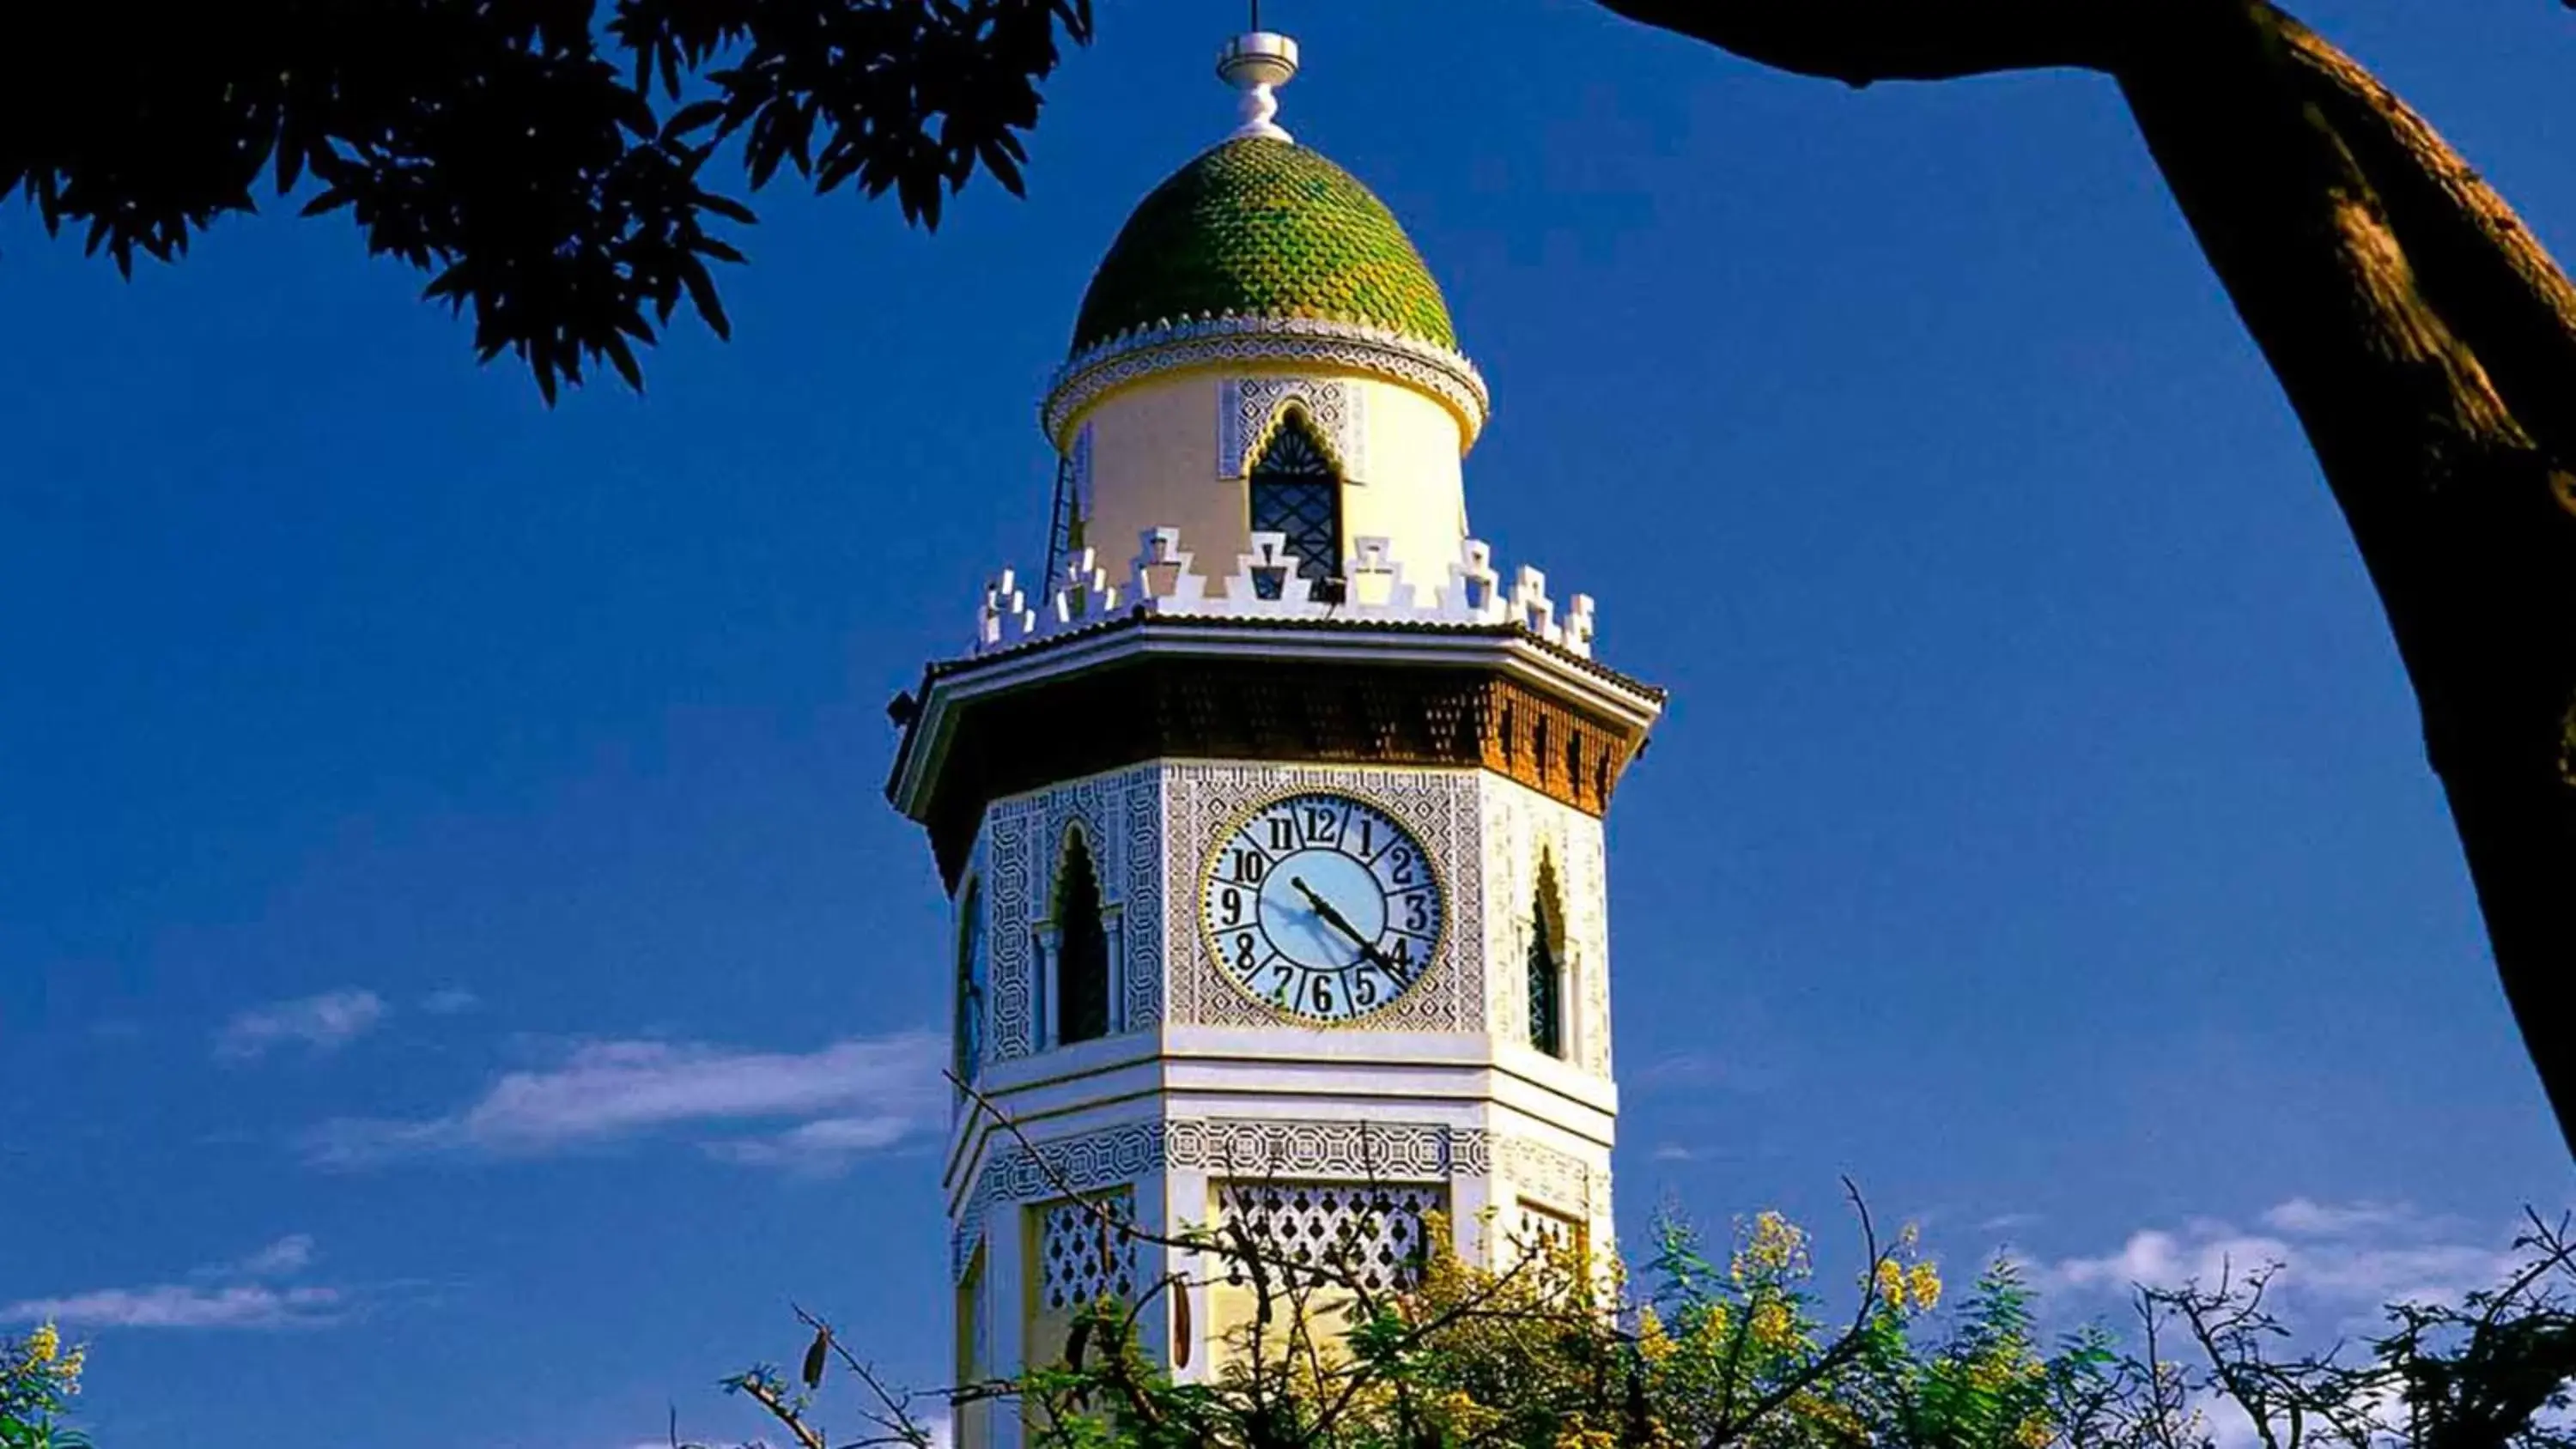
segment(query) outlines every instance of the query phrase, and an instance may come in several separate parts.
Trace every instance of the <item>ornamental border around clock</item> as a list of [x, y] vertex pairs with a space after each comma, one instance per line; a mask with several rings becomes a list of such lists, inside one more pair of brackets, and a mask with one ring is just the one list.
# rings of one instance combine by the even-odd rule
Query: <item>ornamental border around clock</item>
[[[1273, 791], [1230, 813], [1213, 833], [1200, 861], [1195, 888], [1200, 942], [1219, 975], [1236, 993], [1276, 1018], [1310, 1028], [1362, 1025], [1411, 997], [1437, 969], [1449, 936], [1451, 897], [1443, 865], [1406, 814], [1372, 793], [1335, 785], [1300, 784]], [[1280, 862], [1309, 854], [1329, 857], [1336, 877], [1350, 877], [1353, 866], [1377, 889], [1374, 902], [1353, 897], [1344, 878], [1339, 905], [1372, 913], [1376, 927], [1363, 946], [1347, 914], [1295, 876], [1290, 881], [1313, 907], [1296, 909], [1315, 923], [1297, 945], [1311, 952], [1327, 935], [1352, 941], [1349, 958], [1336, 965], [1313, 965], [1283, 946], [1263, 915]], [[1276, 819], [1278, 807], [1310, 798], [1335, 807], [1329, 834], [1318, 817]], [[1426, 876], [1420, 884], [1387, 878], [1404, 868], [1396, 854], [1407, 848]], [[1234, 898], [1234, 919], [1220, 924], [1221, 891], [1250, 892], [1250, 903]], [[1258, 842], [1241, 839], [1255, 823], [1267, 820], [1272, 831]], [[1379, 820], [1392, 832], [1382, 846], [1369, 837]], [[1268, 991], [1255, 984], [1263, 973], [1277, 971], [1281, 979]], [[1246, 879], [1246, 849], [1261, 858], [1256, 875]], [[1248, 935], [1259, 942], [1247, 974], [1244, 938]], [[1343, 843], [1355, 828], [1361, 830], [1361, 851], [1346, 849]]]

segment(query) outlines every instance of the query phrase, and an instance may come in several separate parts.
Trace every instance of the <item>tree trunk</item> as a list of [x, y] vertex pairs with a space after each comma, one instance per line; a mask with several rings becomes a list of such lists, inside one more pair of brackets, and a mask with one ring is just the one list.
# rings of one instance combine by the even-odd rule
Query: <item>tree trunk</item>
[[2050, 66], [2094, 69], [2116, 80], [2193, 231], [2298, 413], [2380, 596], [2420, 705], [2428, 759], [2444, 784], [2508, 1000], [2571, 1151], [2576, 1153], [2576, 1037], [2568, 977], [2576, 968], [2576, 289], [2511, 211], [2425, 123], [2361, 67], [2265, 0], [1603, 0], [1614, 11], [1703, 39], [1758, 62], [1858, 85]]

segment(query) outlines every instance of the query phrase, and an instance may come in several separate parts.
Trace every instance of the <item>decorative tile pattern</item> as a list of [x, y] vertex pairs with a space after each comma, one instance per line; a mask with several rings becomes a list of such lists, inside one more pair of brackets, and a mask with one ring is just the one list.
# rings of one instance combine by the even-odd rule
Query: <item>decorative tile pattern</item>
[[1494, 967], [1486, 981], [1488, 1010], [1497, 1032], [1514, 1041], [1530, 1040], [1530, 995], [1521, 965], [1529, 959], [1541, 861], [1552, 866], [1560, 910], [1558, 964], [1565, 978], [1567, 1059], [1588, 1073], [1605, 1078], [1610, 1074], [1606, 885], [1601, 822], [1512, 782], [1492, 779], [1482, 786], [1484, 870], [1489, 889], [1500, 903], [1484, 945]]
[[1281, 1175], [1379, 1182], [1438, 1182], [1490, 1173], [1494, 1165], [1490, 1136], [1480, 1129], [1456, 1129], [1437, 1123], [1261, 1120], [1257, 1119], [1178, 1119], [1124, 1124], [1088, 1134], [1038, 1143], [1038, 1157], [1018, 1145], [994, 1152], [984, 1164], [958, 1215], [960, 1230], [954, 1247], [960, 1272], [987, 1210], [996, 1203], [1024, 1202], [1136, 1183], [1171, 1169], [1241, 1177]]
[[1164, 961], [1162, 930], [1164, 879], [1160, 847], [1164, 792], [1160, 769], [1147, 768], [1128, 773], [1122, 790], [1126, 814], [1121, 842], [1121, 947], [1124, 957], [1124, 1026], [1131, 1031], [1153, 1030], [1160, 1025], [1163, 1013]]
[[1039, 1143], [1037, 1156], [1017, 1145], [990, 1155], [980, 1172], [971, 1200], [976, 1203], [1022, 1202], [1138, 1181], [1164, 1169], [1165, 1125], [1156, 1121], [1121, 1125], [1089, 1134]]
[[[1448, 1194], [1440, 1186], [1393, 1186], [1331, 1181], [1257, 1181], [1224, 1183], [1217, 1192], [1221, 1224], [1240, 1224], [1261, 1248], [1294, 1264], [1331, 1268], [1335, 1278], [1356, 1277], [1372, 1289], [1404, 1288], [1418, 1281], [1429, 1248], [1426, 1215], [1448, 1212]], [[1240, 1259], [1226, 1259], [1225, 1281], [1240, 1287], [1249, 1277]], [[1309, 1275], [1310, 1284], [1324, 1275]]]
[[[1415, 771], [1295, 765], [1173, 765], [1165, 768], [1168, 813], [1165, 872], [1177, 890], [1196, 891], [1207, 850], [1234, 819], [1265, 799], [1303, 789], [1339, 789], [1369, 799], [1409, 825], [1438, 864], [1449, 900], [1449, 927], [1429, 970], [1397, 1004], [1340, 1030], [1482, 1031], [1491, 1017], [1477, 979], [1484, 933], [1484, 872], [1474, 868], [1479, 858], [1476, 771]], [[1232, 987], [1215, 965], [1197, 931], [1195, 911], [1172, 911], [1166, 925], [1170, 1020], [1205, 1025], [1271, 1026], [1282, 1020]]]
[[1035, 1040], [1035, 1010], [1031, 930], [1042, 908], [1032, 888], [1038, 876], [1032, 850], [1034, 829], [1039, 825], [1035, 801], [1025, 798], [996, 805], [988, 816], [985, 846], [991, 1005], [991, 1031], [986, 1046], [989, 1059], [999, 1062], [1030, 1054]]
[[1600, 1176], [1578, 1158], [1546, 1145], [1517, 1136], [1503, 1136], [1493, 1145], [1498, 1167], [1522, 1197], [1571, 1215], [1588, 1215], [1592, 1210], [1594, 1179]]
[[1134, 1194], [1122, 1191], [1079, 1201], [1058, 1202], [1043, 1209], [1037, 1241], [1037, 1288], [1041, 1310], [1058, 1311], [1079, 1307], [1104, 1297], [1133, 1301], [1138, 1278], [1136, 1238], [1121, 1225], [1134, 1222]]
[[1219, 1119], [1171, 1122], [1165, 1149], [1169, 1166], [1239, 1176], [1255, 1174], [1370, 1180], [1446, 1180], [1458, 1174], [1481, 1174], [1490, 1169], [1486, 1135], [1481, 1130], [1459, 1130], [1436, 1124]]
[[1226, 379], [1220, 386], [1218, 457], [1218, 477], [1224, 481], [1245, 478], [1292, 406], [1301, 410], [1330, 454], [1337, 471], [1345, 482], [1360, 483], [1367, 477], [1364, 390], [1336, 378], [1265, 376]]
[[985, 861], [989, 884], [992, 1029], [988, 1052], [994, 1061], [1026, 1056], [1040, 1048], [1043, 984], [1035, 980], [1040, 961], [1032, 943], [1052, 922], [1054, 883], [1068, 833], [1079, 826], [1099, 874], [1104, 912], [1112, 932], [1113, 974], [1124, 985], [1111, 1026], [1113, 1033], [1149, 1029], [1162, 1020], [1163, 956], [1160, 780], [1156, 767], [1142, 766], [996, 802], [987, 815]]
[[1419, 253], [1385, 204], [1349, 173], [1312, 149], [1260, 136], [1232, 139], [1195, 157], [1141, 201], [1104, 257], [1083, 300], [1072, 343], [1076, 352], [1133, 329], [1183, 317], [1227, 313], [1326, 318], [1365, 323], [1449, 349], [1457, 344], [1448, 308]]

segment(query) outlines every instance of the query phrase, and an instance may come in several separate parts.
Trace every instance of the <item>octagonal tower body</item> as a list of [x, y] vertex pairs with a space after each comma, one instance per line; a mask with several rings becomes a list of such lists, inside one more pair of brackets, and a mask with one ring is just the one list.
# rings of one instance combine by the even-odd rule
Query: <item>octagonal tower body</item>
[[[1245, 1215], [1309, 1240], [1353, 1232], [1390, 1283], [1409, 1275], [1442, 1220], [1461, 1254], [1490, 1263], [1548, 1240], [1609, 1246], [1614, 1124], [1603, 815], [1663, 696], [1595, 662], [1591, 598], [1556, 598], [1536, 568], [1502, 574], [1467, 526], [1462, 468], [1489, 404], [1429, 271], [1391, 213], [1353, 177], [1277, 129], [1269, 89], [1294, 73], [1294, 43], [1260, 33], [1236, 40], [1219, 69], [1246, 92], [1244, 126], [1145, 198], [1101, 263], [1041, 418], [1061, 461], [1055, 558], [1036, 580], [1004, 570], [981, 592], [966, 653], [931, 665], [911, 711], [888, 794], [928, 831], [957, 914], [950, 960], [961, 1093], [945, 1160], [960, 1383], [1052, 1360], [1078, 1307], [1101, 1294], [1151, 1299], [1140, 1319], [1149, 1347], [1185, 1379], [1213, 1373], [1248, 1326], [1250, 1295], [1217, 1264], [1102, 1228], [1104, 1213], [1157, 1234]], [[984, 1403], [960, 1410], [958, 1440], [971, 1449], [1020, 1443], [1016, 1415]], [[1247, 909], [1285, 982], [1275, 985], [1224, 921]], [[1337, 850], [1358, 895], [1333, 903], [1309, 889]], [[1240, 862], [1279, 831], [1276, 861]]]

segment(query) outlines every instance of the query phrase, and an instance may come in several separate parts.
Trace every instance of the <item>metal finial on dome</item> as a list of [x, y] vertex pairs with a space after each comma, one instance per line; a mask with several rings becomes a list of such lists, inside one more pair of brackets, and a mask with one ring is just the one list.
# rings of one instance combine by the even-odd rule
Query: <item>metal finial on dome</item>
[[1242, 93], [1239, 108], [1241, 122], [1231, 134], [1236, 138], [1257, 137], [1293, 142], [1292, 135], [1273, 121], [1278, 109], [1275, 88], [1290, 81], [1298, 72], [1298, 46], [1289, 36], [1256, 28], [1229, 41], [1219, 56], [1217, 74]]

